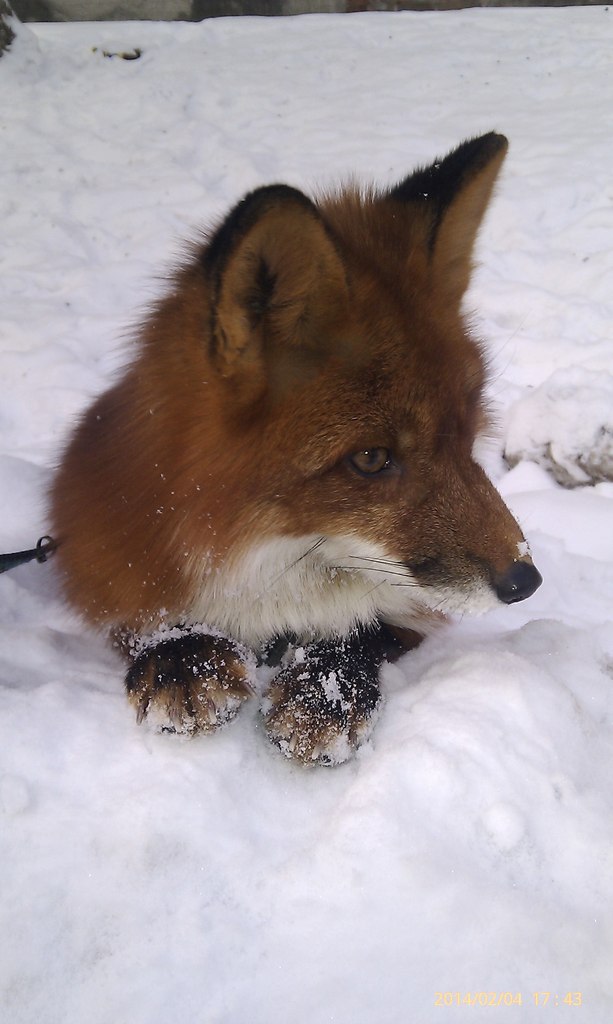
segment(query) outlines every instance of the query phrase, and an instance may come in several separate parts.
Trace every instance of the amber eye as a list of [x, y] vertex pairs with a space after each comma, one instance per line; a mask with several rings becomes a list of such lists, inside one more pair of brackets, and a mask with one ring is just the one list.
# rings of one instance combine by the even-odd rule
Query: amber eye
[[353, 469], [362, 475], [374, 475], [379, 473], [391, 465], [391, 459], [389, 450], [385, 448], [374, 448], [357, 452], [349, 457], [349, 462]]

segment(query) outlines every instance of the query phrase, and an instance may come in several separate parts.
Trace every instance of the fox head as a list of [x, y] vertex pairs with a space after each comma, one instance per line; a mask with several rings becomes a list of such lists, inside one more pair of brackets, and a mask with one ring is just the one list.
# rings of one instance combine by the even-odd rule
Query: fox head
[[[528, 598], [541, 582], [517, 523], [473, 456], [475, 441], [485, 426], [483, 357], [462, 316], [461, 303], [470, 278], [475, 239], [508, 145], [503, 137], [493, 133], [464, 143], [447, 156], [383, 192], [351, 188], [313, 200], [283, 184], [260, 188], [243, 199], [178, 276], [173, 291], [145, 325], [139, 357], [125, 381], [96, 408], [81, 431], [82, 460], [90, 452], [99, 420], [133, 456], [124, 472], [83, 488], [103, 499], [105, 528], [133, 540], [149, 530], [147, 575], [136, 569], [132, 584], [126, 576], [127, 554], [118, 551], [112, 571], [116, 595], [103, 597], [112, 614], [134, 621], [138, 604], [152, 617], [155, 602], [254, 642], [288, 629], [300, 634], [341, 633], [378, 617], [397, 626], [423, 626], [423, 614], [481, 609]], [[107, 466], [117, 462], [116, 449], [99, 460]], [[130, 607], [120, 594], [136, 592]]]
[[461, 315], [461, 300], [469, 282], [474, 241], [508, 144], [502, 136], [491, 134], [465, 143], [445, 158], [380, 194], [353, 189], [313, 202], [296, 189], [276, 185], [252, 192], [231, 213], [200, 257], [210, 285], [210, 359], [225, 388], [225, 461], [239, 476], [227, 480], [223, 514], [232, 520], [229, 557], [237, 560], [236, 579], [256, 577], [255, 590], [270, 588], [275, 615], [284, 618], [282, 606], [294, 605], [290, 625], [334, 628], [345, 613], [359, 621], [377, 614], [398, 624], [409, 624], [424, 606], [441, 612], [481, 608], [528, 598], [541, 582], [519, 527], [472, 454], [475, 441], [484, 426], [484, 360]]

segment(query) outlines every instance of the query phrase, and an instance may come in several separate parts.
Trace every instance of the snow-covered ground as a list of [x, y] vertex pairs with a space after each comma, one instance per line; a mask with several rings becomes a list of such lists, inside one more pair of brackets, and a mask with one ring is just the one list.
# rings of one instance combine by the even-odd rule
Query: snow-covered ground
[[[159, 278], [187, 238], [252, 186], [277, 180], [307, 188], [352, 174], [386, 184], [473, 134], [495, 128], [509, 135], [512, 149], [480, 242], [481, 263], [469, 298], [489, 350], [502, 439], [487, 463], [524, 527], [545, 582], [533, 599], [482, 618], [461, 620], [383, 673], [387, 702], [372, 740], [354, 762], [333, 770], [296, 768], [267, 744], [253, 707], [218, 735], [185, 742], [138, 728], [122, 692], [122, 666], [100, 638], [87, 633], [59, 601], [52, 566], [27, 566], [0, 577], [0, 1015], [1, 1024], [418, 1024], [443, 1021], [575, 1022], [609, 1024], [613, 1014], [613, 482], [564, 489], [551, 474], [579, 486], [611, 469], [613, 342], [613, 7], [227, 20], [182, 24], [49, 25], [26, 27], [0, 65], [0, 552], [29, 546], [46, 528], [43, 497], [57, 452], [77, 414], [124, 360], [121, 335], [163, 285]], [[102, 55], [141, 48], [138, 61]], [[500, 457], [507, 436], [511, 471]]]

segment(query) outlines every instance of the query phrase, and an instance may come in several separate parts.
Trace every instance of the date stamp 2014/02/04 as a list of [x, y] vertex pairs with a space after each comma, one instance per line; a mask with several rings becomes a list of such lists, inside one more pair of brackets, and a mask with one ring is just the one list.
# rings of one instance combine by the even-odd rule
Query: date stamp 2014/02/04
[[546, 991], [536, 991], [526, 994], [521, 992], [505, 991], [482, 991], [477, 990], [464, 992], [456, 991], [435, 991], [434, 1005], [442, 1007], [467, 1006], [491, 1007], [532, 1005], [539, 1008], [565, 1006], [581, 1007], [583, 1003], [582, 993], [577, 991], [569, 991], [560, 994]]

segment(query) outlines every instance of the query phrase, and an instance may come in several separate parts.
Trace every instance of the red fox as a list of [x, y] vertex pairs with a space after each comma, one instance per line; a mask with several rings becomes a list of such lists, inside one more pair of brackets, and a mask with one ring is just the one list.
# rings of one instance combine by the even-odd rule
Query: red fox
[[474, 241], [507, 148], [505, 137], [492, 133], [462, 143], [452, 153], [382, 192], [352, 186], [314, 201], [285, 184], [259, 188], [244, 197], [187, 261], [140, 331], [136, 356], [122, 378], [87, 411], [68, 445], [52, 487], [51, 514], [65, 596], [88, 621], [128, 640], [127, 693], [138, 714], [160, 729], [206, 732], [232, 718], [251, 691], [254, 656], [281, 636], [293, 640], [262, 702], [266, 731], [286, 755], [306, 764], [343, 762], [370, 732], [380, 700], [378, 674], [382, 659], [414, 644], [441, 616], [527, 599], [542, 582], [518, 525], [473, 456], [474, 441], [486, 425], [483, 357], [461, 314], [461, 301], [469, 281]]

